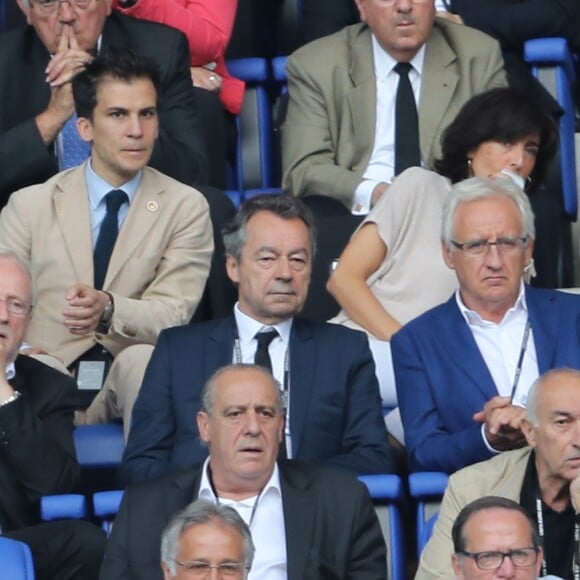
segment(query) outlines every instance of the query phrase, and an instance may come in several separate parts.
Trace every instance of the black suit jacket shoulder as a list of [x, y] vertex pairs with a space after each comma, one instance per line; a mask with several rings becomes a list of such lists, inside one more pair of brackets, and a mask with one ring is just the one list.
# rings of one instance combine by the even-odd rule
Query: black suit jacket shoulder
[[73, 414], [76, 403], [77, 391], [73, 379], [28, 356], [19, 356], [16, 360], [16, 377], [11, 381], [13, 388], [23, 395], [14, 402], [0, 408], [0, 514], [0, 524], [5, 532], [38, 522], [38, 500], [43, 495], [70, 492], [78, 481], [79, 467], [76, 460], [72, 436], [73, 426]]
[[[343, 475], [324, 468], [289, 461], [279, 464], [286, 532], [288, 573], [288, 580], [352, 579], [363, 580], [384, 580], [386, 576], [386, 549], [378, 520], [366, 488], [352, 476]], [[160, 534], [173, 515], [197, 497], [201, 476], [201, 467], [197, 467], [174, 472], [156, 480], [131, 486], [127, 489], [108, 544], [101, 573], [100, 580], [161, 580], [162, 576], [159, 560]]]

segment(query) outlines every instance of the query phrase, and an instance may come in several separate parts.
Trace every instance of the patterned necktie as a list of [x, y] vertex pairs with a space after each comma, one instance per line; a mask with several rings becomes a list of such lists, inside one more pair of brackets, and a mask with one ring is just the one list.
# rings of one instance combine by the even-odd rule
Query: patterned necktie
[[82, 140], [79, 135], [76, 126], [77, 117], [75, 113], [67, 122], [64, 126], [61, 132], [61, 148], [58, 155], [59, 170], [63, 170], [80, 165], [89, 157], [91, 148], [89, 143]]
[[263, 332], [258, 332], [255, 336], [258, 344], [254, 360], [255, 364], [263, 367], [272, 372], [272, 364], [269, 352], [269, 346], [273, 339], [278, 336], [278, 332], [275, 329]]
[[128, 196], [123, 190], [111, 190], [105, 197], [107, 211], [100, 228], [94, 251], [94, 287], [99, 290], [102, 289], [109, 263], [118, 234], [118, 213], [120, 208], [123, 203], [128, 202]]
[[421, 165], [421, 158], [419, 140], [418, 115], [413, 90], [408, 75], [413, 66], [409, 63], [400, 62], [393, 68], [399, 75], [399, 81], [396, 94], [395, 115], [395, 176], [409, 167]]

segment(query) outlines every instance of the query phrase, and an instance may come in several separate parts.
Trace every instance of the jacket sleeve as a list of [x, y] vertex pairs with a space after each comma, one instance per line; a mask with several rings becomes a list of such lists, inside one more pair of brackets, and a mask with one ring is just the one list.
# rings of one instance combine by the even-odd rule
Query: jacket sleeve
[[[430, 361], [434, 353], [425, 353], [416, 340], [417, 328], [412, 334], [407, 327], [393, 335], [391, 344], [398, 400], [405, 434], [405, 441], [410, 471], [440, 471], [451, 473], [467, 465], [490, 458], [492, 454], [485, 445], [481, 432], [481, 424], [469, 420], [469, 426], [451, 432], [442, 417], [440, 407], [457, 406], [452, 399], [454, 393], [461, 393], [461, 387], [449, 383], [454, 381], [454, 377], [443, 377], [443, 372], [439, 373], [435, 372]], [[463, 410], [468, 413], [471, 420], [470, 410]], [[438, 351], [436, 356], [442, 356]]]
[[[73, 415], [76, 404], [76, 388], [72, 379], [36, 361], [26, 361], [36, 370], [24, 379], [29, 384], [19, 399], [0, 408], [0, 464], [4, 467], [28, 502], [36, 502], [44, 495], [70, 492], [76, 485], [79, 475], [79, 467], [76, 459], [72, 435], [73, 427]], [[44, 389], [47, 395], [35, 395], [32, 391]]]

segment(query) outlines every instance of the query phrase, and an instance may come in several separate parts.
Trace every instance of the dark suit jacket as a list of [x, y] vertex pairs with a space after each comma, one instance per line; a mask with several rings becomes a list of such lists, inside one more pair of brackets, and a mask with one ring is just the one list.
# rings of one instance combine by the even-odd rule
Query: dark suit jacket
[[[290, 426], [294, 459], [306, 462], [324, 462], [360, 473], [383, 473], [395, 470], [393, 454], [388, 442], [381, 411], [381, 403], [372, 358], [365, 335], [336, 325], [294, 319], [290, 342]], [[136, 482], [166, 473], [170, 468], [189, 466], [199, 463], [207, 456], [207, 448], [201, 444], [195, 418], [201, 407], [202, 386], [215, 370], [232, 362], [234, 338], [233, 320], [231, 316], [219, 320], [166, 330], [161, 333], [133, 411], [132, 424], [123, 462], [123, 475], [128, 481]]]
[[43, 495], [69, 492], [76, 484], [79, 474], [79, 467], [76, 460], [72, 436], [74, 409], [76, 405], [76, 388], [74, 380], [28, 356], [19, 356], [16, 360], [16, 375], [11, 382], [13, 388], [23, 395], [16, 401], [0, 408], [0, 526], [4, 532], [25, 527], [39, 522], [38, 500]]
[[[450, 473], [470, 464], [487, 459], [492, 455], [485, 445], [481, 433], [481, 425], [471, 419], [474, 413], [483, 409], [484, 403], [499, 394], [469, 328], [457, 306], [454, 295], [450, 300], [415, 319], [394, 335], [391, 344], [399, 405], [403, 422], [410, 469], [414, 471], [442, 471]], [[580, 369], [580, 297], [562, 292], [526, 287], [526, 298], [540, 374], [553, 368], [566, 367]]]
[[[367, 491], [363, 484], [348, 476], [318, 467], [286, 462], [279, 465], [287, 546], [288, 580], [383, 580], [387, 579], [386, 564], [386, 550], [379, 523]], [[129, 487], [126, 491], [105, 554], [100, 580], [162, 580], [162, 574], [159, 561], [161, 533], [173, 515], [197, 498], [202, 471], [199, 467], [177, 471], [157, 480]]]
[[[189, 67], [189, 57], [186, 39], [180, 32], [162, 25], [138, 20], [113, 13], [106, 20], [102, 36], [102, 46], [131, 48], [137, 52], [151, 57], [159, 64], [161, 76], [159, 100], [160, 133], [149, 165], [187, 184], [206, 183], [206, 163], [197, 114], [195, 110]], [[46, 108], [50, 95], [44, 72], [50, 56], [31, 26], [24, 28], [0, 34], [0, 207], [4, 206], [11, 193], [25, 186], [43, 182], [58, 171], [53, 145], [45, 146], [33, 118]]]

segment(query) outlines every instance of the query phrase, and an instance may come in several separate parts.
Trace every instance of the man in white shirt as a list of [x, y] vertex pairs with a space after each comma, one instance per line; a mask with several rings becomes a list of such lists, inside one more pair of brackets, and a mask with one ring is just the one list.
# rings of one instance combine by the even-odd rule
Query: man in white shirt
[[550, 290], [535, 289], [523, 283], [522, 278], [530, 266], [535, 234], [534, 219], [529, 200], [523, 191], [507, 178], [473, 178], [454, 185], [443, 207], [442, 238], [443, 255], [447, 265], [456, 272], [460, 289], [445, 303], [432, 309], [409, 323], [394, 336], [391, 343], [398, 397], [406, 438], [408, 457], [412, 471], [443, 471], [449, 473], [503, 451], [520, 447], [526, 443], [519, 427], [524, 416], [528, 389], [540, 373], [563, 366], [580, 369], [580, 297]]
[[272, 376], [261, 366], [236, 364], [219, 369], [207, 382], [202, 395], [203, 407], [197, 416], [198, 429], [209, 448], [209, 457], [202, 465], [171, 473], [159, 479], [126, 489], [106, 552], [101, 574], [102, 580], [133, 578], [141, 580], [160, 580], [162, 576], [158, 557], [161, 531], [173, 514], [197, 497], [234, 508], [249, 526], [256, 550], [249, 580], [315, 580], [326, 577], [340, 578], [357, 577], [380, 580], [386, 579], [386, 550], [378, 520], [366, 488], [352, 476], [323, 468], [286, 461], [276, 462], [283, 435], [284, 419], [281, 391]]
[[282, 133], [282, 147], [285, 188], [300, 196], [331, 196], [355, 214], [366, 214], [386, 189], [397, 172], [396, 104], [400, 76], [394, 68], [400, 63], [410, 64], [408, 76], [414, 98], [415, 130], [406, 116], [402, 132], [414, 131], [413, 139], [420, 147], [413, 164], [430, 165], [440, 154], [439, 137], [467, 100], [475, 94], [506, 83], [499, 46], [493, 39], [475, 30], [435, 18], [434, 0], [356, 0], [362, 22], [301, 48], [290, 57], [287, 65], [289, 100], [287, 116]]

